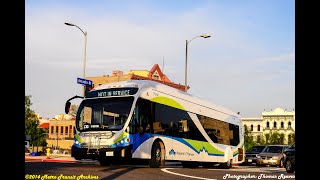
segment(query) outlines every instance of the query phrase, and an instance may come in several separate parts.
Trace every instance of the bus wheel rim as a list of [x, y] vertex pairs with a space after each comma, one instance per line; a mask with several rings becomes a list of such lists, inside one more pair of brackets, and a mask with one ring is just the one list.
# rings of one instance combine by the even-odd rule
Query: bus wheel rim
[[157, 148], [156, 151], [155, 155], [156, 157], [156, 161], [160, 161], [161, 157], [161, 152], [159, 148]]

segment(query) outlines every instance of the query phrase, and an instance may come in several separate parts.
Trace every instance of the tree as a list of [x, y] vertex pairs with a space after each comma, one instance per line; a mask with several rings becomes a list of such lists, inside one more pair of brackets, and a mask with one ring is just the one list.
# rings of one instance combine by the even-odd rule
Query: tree
[[280, 144], [283, 145], [285, 140], [285, 134], [284, 133], [280, 133]]
[[31, 137], [30, 143], [32, 146], [32, 151], [34, 151], [34, 145], [38, 146], [41, 145], [46, 145], [45, 139], [46, 137], [47, 131], [38, 127], [39, 123], [39, 121], [36, 115], [32, 109], [31, 111], [31, 104], [32, 106], [31, 100], [31, 96], [29, 95], [30, 96], [25, 96], [25, 135], [30, 135]]
[[256, 143], [260, 145], [264, 145], [266, 143], [263, 135], [257, 135]]
[[34, 142], [37, 147], [37, 153], [38, 151], [38, 147], [41, 146], [46, 146], [47, 144], [46, 139], [48, 132], [48, 130], [46, 129], [37, 128], [36, 135], [34, 141]]
[[38, 120], [36, 115], [32, 109], [31, 111], [31, 104], [32, 106], [31, 99], [31, 95], [27, 95], [29, 96], [25, 96], [25, 123], [29, 122], [30, 121], [36, 121]]
[[266, 144], [269, 145], [280, 145], [284, 144], [285, 138], [284, 134], [282, 133], [277, 132], [279, 131], [270, 131], [270, 133], [265, 134]]
[[256, 145], [255, 140], [254, 142], [253, 136], [251, 132], [247, 127], [245, 124], [244, 129], [245, 129], [244, 136], [244, 142], [245, 148], [246, 150], [250, 150], [252, 147]]
[[[295, 142], [295, 133], [291, 133], [290, 136], [288, 137], [288, 143], [290, 145], [290, 144], [293, 144]], [[290, 138], [289, 137], [290, 137]]]

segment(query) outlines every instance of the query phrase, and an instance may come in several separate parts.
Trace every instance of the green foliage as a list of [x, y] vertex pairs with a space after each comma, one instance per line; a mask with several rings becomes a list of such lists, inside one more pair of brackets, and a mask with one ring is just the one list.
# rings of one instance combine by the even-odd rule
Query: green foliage
[[31, 104], [32, 106], [31, 99], [31, 95], [27, 96], [25, 96], [25, 123], [29, 122], [30, 121], [36, 121], [38, 120], [36, 115], [32, 109], [31, 111]]
[[256, 142], [258, 145], [263, 145], [267, 142], [265, 142], [265, 137], [262, 135], [257, 135], [256, 139], [257, 137]]
[[291, 138], [288, 138], [288, 144], [290, 145], [294, 143], [295, 141], [295, 133], [291, 133], [290, 136], [291, 134]]
[[32, 106], [31, 100], [31, 96], [25, 96], [25, 135], [30, 135], [31, 137], [30, 144], [37, 146], [46, 146], [46, 136], [48, 132], [46, 130], [39, 128], [38, 129], [39, 121], [36, 115], [32, 109], [31, 111], [31, 104]]
[[250, 150], [252, 147], [256, 145], [256, 141], [255, 143], [253, 136], [251, 132], [247, 127], [248, 126], [244, 126], [245, 131], [244, 134], [244, 142], [245, 148], [246, 150]]
[[264, 135], [266, 140], [265, 143], [265, 144], [270, 145], [283, 145], [285, 140], [285, 135], [282, 133], [277, 132], [279, 131], [271, 131], [271, 132]]

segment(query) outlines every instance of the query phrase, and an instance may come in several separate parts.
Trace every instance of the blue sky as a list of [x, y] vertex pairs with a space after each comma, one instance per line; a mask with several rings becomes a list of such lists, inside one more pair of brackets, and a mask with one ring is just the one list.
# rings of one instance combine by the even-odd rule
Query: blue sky
[[233, 0], [225, 1], [205, 0], [191, 1], [180, 0], [146, 1], [117, 1], [113, 0], [103, 1], [92, 0], [88, 1], [74, 0], [39, 1], [27, 0], [25, 8], [25, 83], [25, 95], [32, 95], [32, 109], [43, 117], [51, 118], [64, 112], [64, 105], [66, 100], [75, 95], [81, 95], [81, 85], [76, 83], [77, 77], [82, 77], [83, 65], [84, 36], [78, 28], [64, 25], [64, 21], [75, 24], [88, 33], [87, 44], [86, 76], [97, 76], [111, 74], [112, 70], [118, 69], [126, 72], [130, 70], [140, 69], [149, 70], [157, 62], [161, 68], [164, 58], [164, 73], [174, 82], [184, 84], [185, 66], [185, 41], [202, 34], [207, 33], [212, 36], [206, 39], [198, 38], [189, 43], [188, 54], [188, 83], [191, 87], [188, 92], [196, 96], [205, 98], [210, 101], [240, 113], [241, 117], [259, 117], [264, 109], [269, 111], [278, 107], [292, 110], [295, 106], [295, 23], [294, 0], [261, 0], [257, 1], [249, 0], [239, 1]]

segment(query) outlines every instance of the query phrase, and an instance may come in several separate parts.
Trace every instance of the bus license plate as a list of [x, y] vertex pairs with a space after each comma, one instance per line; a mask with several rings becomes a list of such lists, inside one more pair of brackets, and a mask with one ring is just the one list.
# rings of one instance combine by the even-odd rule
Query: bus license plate
[[252, 159], [248, 159], [248, 162], [252, 162]]
[[109, 152], [106, 152], [106, 156], [113, 156], [113, 151]]

